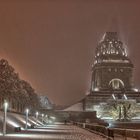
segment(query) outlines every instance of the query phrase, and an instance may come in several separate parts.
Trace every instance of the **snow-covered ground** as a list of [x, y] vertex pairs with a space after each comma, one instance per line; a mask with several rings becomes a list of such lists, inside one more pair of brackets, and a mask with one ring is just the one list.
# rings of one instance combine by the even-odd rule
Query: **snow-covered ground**
[[85, 130], [76, 126], [70, 125], [50, 125], [42, 128], [40, 127], [36, 129], [30, 129], [27, 131], [22, 131], [21, 133], [13, 134], [7, 134], [5, 137], [1, 136], [0, 135], [0, 139], [9, 140], [19, 140], [17, 139], [26, 140], [24, 139], [29, 140], [107, 140], [101, 136], [95, 134]]
[[[28, 129], [28, 131], [24, 130], [25, 126], [25, 115], [18, 114], [14, 113], [7, 113], [7, 133], [5, 137], [2, 136], [3, 115], [3, 112], [0, 112], [0, 140], [4, 140], [4, 139], [9, 140], [24, 139], [29, 140], [27, 139], [36, 140], [40, 140], [44, 139], [53, 140], [104, 140], [105, 138], [90, 132], [78, 127], [71, 125], [63, 125], [61, 124], [49, 125], [42, 127], [39, 126], [43, 124], [40, 121], [31, 116], [29, 116], [28, 127], [30, 128], [31, 125], [36, 125], [39, 127], [35, 129]], [[23, 131], [19, 132], [14, 132], [15, 128], [16, 127], [21, 127]]]
[[[8, 113], [7, 116], [7, 133], [5, 137], [2, 136], [3, 115], [3, 112], [0, 112], [0, 140], [39, 140], [105, 140], [107, 139], [103, 137], [94, 133], [90, 132], [86, 130], [70, 124], [66, 125], [62, 124], [58, 124], [43, 126], [44, 125], [40, 122], [42, 121], [36, 120], [33, 116], [29, 116], [28, 127], [30, 128], [31, 125], [35, 125], [38, 126], [37, 128], [33, 129], [24, 130], [25, 126], [25, 115], [18, 114], [12, 113]], [[15, 132], [15, 127], [21, 127], [23, 131], [19, 132]], [[115, 139], [113, 140], [122, 140], [125, 138], [119, 137], [115, 137]], [[136, 139], [131, 139], [127, 138], [127, 140], [134, 140]]]
[[[7, 122], [6, 126], [7, 130], [7, 133], [13, 133], [15, 131], [15, 127], [21, 127], [22, 130], [24, 130], [25, 126], [25, 115], [18, 114], [14, 113], [9, 113], [8, 111], [7, 115], [7, 119], [6, 123]], [[33, 116], [29, 116], [28, 127], [30, 127], [32, 125], [36, 125], [38, 126], [42, 124], [39, 120], [36, 120]], [[2, 133], [3, 119], [3, 112], [0, 111], [0, 133]]]

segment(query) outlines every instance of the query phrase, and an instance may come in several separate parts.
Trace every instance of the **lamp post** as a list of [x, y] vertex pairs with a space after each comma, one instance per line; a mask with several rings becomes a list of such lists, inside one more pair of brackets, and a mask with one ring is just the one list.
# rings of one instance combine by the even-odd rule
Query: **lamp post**
[[4, 115], [3, 128], [3, 136], [5, 136], [6, 132], [6, 127], [7, 115], [8, 103], [5, 99], [4, 101]]
[[25, 128], [27, 131], [28, 127], [28, 121], [29, 109], [26, 109], [26, 123]]
[[42, 122], [43, 124], [43, 120], [44, 114], [42, 114]]
[[36, 124], [37, 126], [37, 122], [39, 113], [37, 111], [35, 115], [36, 115]]

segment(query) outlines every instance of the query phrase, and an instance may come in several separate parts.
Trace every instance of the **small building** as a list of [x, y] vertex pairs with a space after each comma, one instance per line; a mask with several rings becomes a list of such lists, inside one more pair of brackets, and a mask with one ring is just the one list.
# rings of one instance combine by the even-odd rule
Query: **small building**
[[40, 95], [42, 96], [38, 96], [40, 102], [40, 106], [41, 108], [39, 109], [44, 110], [52, 110], [53, 109], [53, 105], [47, 96], [46, 96]]

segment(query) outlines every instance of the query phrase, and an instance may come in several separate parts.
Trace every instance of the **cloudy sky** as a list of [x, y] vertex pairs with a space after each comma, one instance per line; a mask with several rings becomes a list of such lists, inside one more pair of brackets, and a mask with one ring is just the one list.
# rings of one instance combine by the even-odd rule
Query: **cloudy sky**
[[129, 56], [135, 66], [134, 73], [134, 79], [136, 87], [140, 89], [140, 15], [140, 4], [139, 0], [0, 0], [0, 58], [4, 58], [8, 60], [10, 64], [14, 67], [19, 74], [21, 78], [30, 82], [39, 95], [47, 95], [54, 103], [59, 104], [66, 105], [74, 103], [84, 97], [86, 92], [88, 92], [90, 86], [91, 66], [94, 60], [94, 52], [96, 47], [104, 32], [109, 31], [114, 27], [120, 35], [121, 39], [127, 46]]

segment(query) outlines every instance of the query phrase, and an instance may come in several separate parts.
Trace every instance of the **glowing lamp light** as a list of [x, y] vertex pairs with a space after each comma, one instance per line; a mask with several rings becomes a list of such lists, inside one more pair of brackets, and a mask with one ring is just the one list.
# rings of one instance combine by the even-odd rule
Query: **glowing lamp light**
[[114, 94], [112, 94], [113, 99], [116, 100], [116, 98]]
[[94, 91], [99, 91], [99, 88], [94, 88]]
[[48, 123], [51, 124], [54, 122], [51, 120], [49, 120]]
[[[13, 126], [14, 127], [20, 127], [18, 123], [17, 123], [12, 120], [8, 119], [7, 121], [9, 125]], [[22, 129], [23, 129], [23, 128], [22, 127]]]
[[[95, 60], [94, 63], [95, 65], [97, 62], [97, 60]], [[93, 66], [92, 65], [92, 67], [93, 67]]]
[[[37, 125], [37, 123], [31, 119], [29, 119], [29, 121], [36, 125]], [[31, 124], [28, 125], [31, 126]]]
[[136, 92], [140, 91], [136, 88], [132, 89]]
[[36, 116], [40, 115], [38, 114], [40, 113], [36, 112]]
[[54, 120], [57, 118], [52, 116], [50, 118]]
[[126, 95], [125, 94], [123, 95], [126, 100], [128, 99]]
[[7, 109], [8, 107], [8, 102], [6, 100], [4, 103], [4, 108]]
[[26, 109], [26, 113], [29, 113], [29, 109]]

